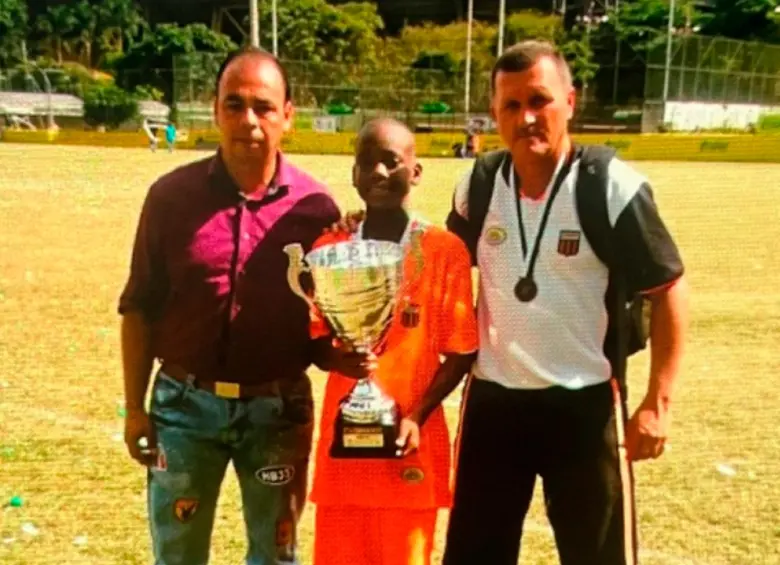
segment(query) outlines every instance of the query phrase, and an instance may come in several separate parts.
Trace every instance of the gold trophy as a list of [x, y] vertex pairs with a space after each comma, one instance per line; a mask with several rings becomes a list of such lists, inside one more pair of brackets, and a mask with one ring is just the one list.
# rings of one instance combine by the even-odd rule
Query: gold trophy
[[[372, 240], [357, 240], [326, 245], [312, 251], [304, 256], [303, 247], [297, 243], [287, 245], [284, 249], [289, 259], [288, 282], [292, 291], [321, 312], [330, 325], [338, 339], [355, 351], [369, 355], [376, 353], [386, 337], [394, 312], [403, 273], [404, 248], [398, 243]], [[397, 403], [383, 392], [370, 374], [356, 383], [349, 395], [342, 401], [336, 423], [331, 455], [336, 458], [398, 458], [403, 453], [396, 445], [400, 422], [400, 415]], [[310, 273], [314, 287], [314, 296], [310, 297], [303, 290], [300, 281], [301, 273]]]

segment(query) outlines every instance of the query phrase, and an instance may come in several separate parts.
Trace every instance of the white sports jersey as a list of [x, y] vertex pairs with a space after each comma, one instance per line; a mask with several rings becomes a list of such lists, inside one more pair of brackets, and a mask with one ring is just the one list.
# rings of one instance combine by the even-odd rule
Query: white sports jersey
[[[605, 295], [609, 280], [608, 269], [595, 254], [583, 233], [577, 211], [575, 190], [580, 164], [577, 158], [572, 164], [551, 206], [545, 230], [542, 234], [533, 275], [539, 293], [531, 300], [523, 303], [515, 294], [515, 285], [526, 275], [544, 211], [549, 202], [553, 180], [542, 198], [535, 200], [523, 197], [519, 209], [513, 174], [506, 178], [501, 167], [496, 175], [493, 194], [477, 246], [479, 277], [478, 311], [480, 350], [474, 369], [475, 376], [512, 388], [535, 389], [558, 385], [575, 389], [607, 381], [611, 375], [611, 366], [604, 353], [604, 342], [608, 321]], [[652, 203], [647, 180], [624, 162], [613, 158], [608, 169], [609, 183], [607, 191], [609, 221], [623, 240], [618, 251], [628, 262], [630, 285], [636, 290], [649, 290], [674, 280], [681, 272], [679, 257]], [[452, 212], [467, 219], [470, 170], [456, 188]], [[520, 215], [525, 235], [527, 255], [523, 254]]]

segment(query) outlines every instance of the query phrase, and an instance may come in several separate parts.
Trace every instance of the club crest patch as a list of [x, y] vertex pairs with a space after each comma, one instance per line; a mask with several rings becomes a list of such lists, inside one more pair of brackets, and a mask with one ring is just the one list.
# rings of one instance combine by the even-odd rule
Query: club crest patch
[[578, 254], [580, 248], [581, 232], [574, 230], [561, 230], [559, 233], [558, 247], [557, 248], [559, 254], [566, 257], [574, 256]]
[[488, 228], [485, 232], [484, 236], [486, 243], [492, 246], [496, 246], [502, 244], [507, 238], [507, 233], [505, 229], [499, 226], [493, 226]]
[[404, 328], [413, 328], [418, 326], [420, 321], [420, 308], [419, 304], [413, 303], [408, 303], [403, 307], [401, 318], [401, 323]]
[[199, 502], [197, 499], [187, 498], [180, 498], [175, 501], [174, 506], [174, 513], [176, 517], [180, 522], [185, 523], [191, 520], [195, 514], [199, 506]]
[[414, 484], [418, 484], [422, 482], [424, 478], [424, 473], [421, 468], [413, 467], [407, 467], [402, 470], [401, 477], [403, 481], [409, 483]]
[[256, 471], [255, 476], [259, 482], [269, 486], [281, 486], [290, 483], [295, 475], [295, 469], [293, 465], [275, 465], [262, 468]]
[[282, 547], [287, 546], [293, 543], [293, 538], [294, 526], [292, 520], [282, 520], [277, 522], [276, 527], [276, 545]]
[[158, 442], [157, 451], [157, 456], [156, 461], [152, 468], [153, 471], [158, 471], [163, 472], [167, 471], [168, 466], [167, 463], [167, 456], [162, 444]]

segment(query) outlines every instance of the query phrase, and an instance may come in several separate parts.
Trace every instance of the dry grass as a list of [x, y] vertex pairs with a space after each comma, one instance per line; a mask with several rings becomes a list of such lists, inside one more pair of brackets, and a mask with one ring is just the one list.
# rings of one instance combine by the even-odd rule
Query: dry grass
[[[144, 474], [126, 455], [116, 436], [123, 427], [117, 410], [121, 389], [116, 300], [126, 274], [130, 245], [142, 197], [150, 181], [173, 166], [199, 156], [193, 153], [151, 154], [145, 151], [0, 145], [0, 504], [17, 494], [25, 497], [23, 508], [7, 508], [0, 513], [0, 562], [7, 565], [149, 563], [149, 538], [145, 519]], [[780, 269], [774, 266], [780, 234], [780, 166], [643, 162], [636, 165], [654, 180], [658, 200], [683, 250], [693, 290], [693, 329], [674, 415], [671, 450], [660, 461], [639, 465], [637, 472], [643, 565], [713, 564], [756, 565], [780, 564], [780, 402], [776, 391], [780, 360]], [[213, 543], [213, 564], [242, 563], [245, 545], [235, 478], [230, 474], [222, 496]], [[463, 161], [426, 161], [425, 180], [416, 197], [416, 208], [434, 221], [443, 222], [454, 181], [469, 164]], [[295, 161], [330, 184], [347, 209], [357, 204], [348, 183], [350, 159], [339, 157], [293, 157]], [[554, 564], [552, 541], [537, 496], [526, 535], [521, 564]], [[643, 390], [648, 358], [640, 356], [632, 363], [632, 406]], [[302, 527], [304, 556], [310, 552], [312, 513], [309, 507]], [[22, 525], [29, 522], [40, 530], [36, 537], [22, 532]], [[448, 400], [453, 424], [458, 397]], [[716, 465], [728, 465], [736, 474], [725, 474]], [[87, 536], [86, 545], [73, 544], [77, 536]]]

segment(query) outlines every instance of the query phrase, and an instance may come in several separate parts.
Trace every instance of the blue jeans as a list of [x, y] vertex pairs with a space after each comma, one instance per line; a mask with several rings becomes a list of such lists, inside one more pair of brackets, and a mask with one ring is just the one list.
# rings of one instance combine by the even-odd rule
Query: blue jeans
[[153, 387], [150, 415], [155, 426], [159, 453], [157, 463], [148, 472], [148, 509], [156, 565], [204, 565], [208, 563], [211, 537], [218, 496], [228, 463], [232, 461], [238, 477], [248, 540], [247, 565], [292, 565], [298, 563], [295, 554], [295, 534], [306, 496], [308, 462], [312, 443], [313, 415], [310, 381], [306, 377], [278, 396], [236, 400], [222, 398], [171, 378], [159, 371]]

